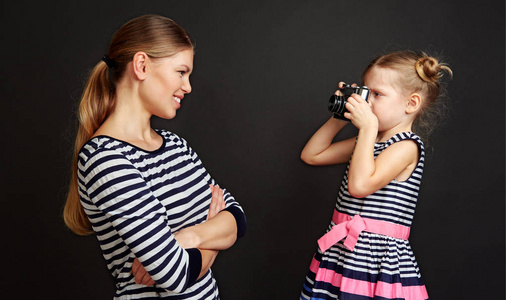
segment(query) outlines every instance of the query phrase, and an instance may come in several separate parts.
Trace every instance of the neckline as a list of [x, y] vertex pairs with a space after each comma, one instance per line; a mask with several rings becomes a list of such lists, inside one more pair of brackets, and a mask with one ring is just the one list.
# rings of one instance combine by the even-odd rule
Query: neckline
[[395, 137], [400, 135], [403, 134], [410, 135], [408, 136], [417, 135], [414, 132], [410, 131], [402, 131], [393, 135], [393, 136], [386, 140], [382, 142], [375, 142], [375, 144], [380, 144], [378, 145], [386, 144], [392, 141]]
[[143, 152], [147, 153], [152, 154], [162, 151], [165, 147], [166, 145], [166, 141], [164, 137], [158, 130], [154, 129], [154, 130], [162, 139], [162, 143], [160, 147], [154, 150], [147, 150], [131, 143], [108, 135], [98, 135], [90, 139], [90, 141], [101, 138], [106, 138], [117, 141], [124, 144]]

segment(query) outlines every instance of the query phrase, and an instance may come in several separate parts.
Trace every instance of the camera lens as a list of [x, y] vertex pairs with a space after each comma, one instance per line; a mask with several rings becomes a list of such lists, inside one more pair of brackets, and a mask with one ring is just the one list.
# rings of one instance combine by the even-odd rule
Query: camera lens
[[335, 94], [330, 97], [328, 105], [328, 109], [329, 111], [339, 115], [341, 115], [344, 113], [345, 107], [345, 100], [343, 96], [342, 96], [335, 95]]

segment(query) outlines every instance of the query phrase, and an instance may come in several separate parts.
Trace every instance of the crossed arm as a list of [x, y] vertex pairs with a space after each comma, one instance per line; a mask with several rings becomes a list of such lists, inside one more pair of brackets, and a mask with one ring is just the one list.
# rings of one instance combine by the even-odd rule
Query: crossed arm
[[[224, 250], [232, 246], [235, 242], [237, 238], [237, 227], [235, 218], [230, 212], [224, 211], [225, 203], [223, 196], [223, 190], [218, 186], [210, 185], [212, 193], [212, 197], [206, 222], [193, 226], [185, 228], [174, 234], [174, 236], [180, 246], [184, 248], [198, 248], [202, 257], [202, 265], [198, 279], [205, 275], [214, 262], [219, 250]], [[134, 275], [136, 283], [151, 286], [155, 284], [154, 281], [144, 268], [137, 258], [135, 258], [132, 267], [132, 274]]]

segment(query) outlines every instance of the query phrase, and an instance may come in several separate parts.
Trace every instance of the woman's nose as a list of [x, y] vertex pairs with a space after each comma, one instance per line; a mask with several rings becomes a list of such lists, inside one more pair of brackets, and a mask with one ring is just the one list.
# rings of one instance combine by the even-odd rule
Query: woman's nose
[[192, 90], [192, 89], [189, 79], [187, 79], [183, 85], [181, 89], [183, 90], [183, 92], [187, 94], [191, 92]]

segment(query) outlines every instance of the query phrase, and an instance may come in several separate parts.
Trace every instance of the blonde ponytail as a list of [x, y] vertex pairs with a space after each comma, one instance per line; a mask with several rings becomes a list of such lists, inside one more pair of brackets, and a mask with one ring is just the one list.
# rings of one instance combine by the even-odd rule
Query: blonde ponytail
[[80, 202], [78, 190], [79, 188], [77, 174], [78, 155], [81, 148], [94, 134], [114, 108], [115, 104], [114, 91], [113, 84], [109, 78], [109, 69], [105, 63], [101, 61], [95, 67], [90, 74], [89, 79], [82, 96], [78, 110], [78, 123], [79, 121], [77, 136], [75, 141], [72, 166], [72, 176], [66, 203], [64, 209], [64, 220], [67, 226], [77, 234], [82, 235], [92, 234], [91, 225]]

